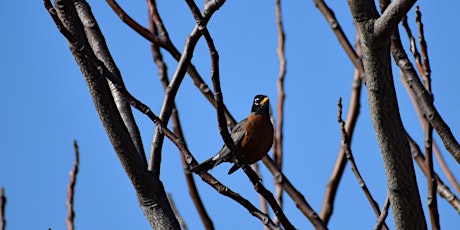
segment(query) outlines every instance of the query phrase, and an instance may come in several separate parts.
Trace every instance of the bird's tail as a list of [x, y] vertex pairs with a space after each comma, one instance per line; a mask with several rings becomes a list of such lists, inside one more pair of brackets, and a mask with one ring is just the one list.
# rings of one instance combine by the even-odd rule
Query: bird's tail
[[199, 173], [207, 171], [211, 169], [217, 165], [218, 163], [213, 157], [190, 169], [191, 172]]

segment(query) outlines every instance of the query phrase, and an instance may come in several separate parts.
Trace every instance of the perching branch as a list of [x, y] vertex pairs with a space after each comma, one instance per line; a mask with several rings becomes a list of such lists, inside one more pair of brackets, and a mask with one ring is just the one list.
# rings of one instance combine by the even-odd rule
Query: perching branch
[[219, 56], [209, 32], [205, 25], [201, 24], [204, 19], [198, 10], [198, 8], [193, 0], [186, 0], [197, 22], [197, 26], [203, 35], [208, 45], [212, 62], [211, 77], [213, 83], [217, 106], [217, 111], [219, 130], [226, 146], [230, 148], [232, 153], [235, 157], [235, 163], [239, 165], [247, 175], [253, 184], [256, 191], [262, 195], [267, 200], [277, 217], [286, 229], [296, 229], [289, 221], [271, 193], [263, 185], [260, 181], [260, 179], [256, 173], [240, 158], [241, 154], [237, 154], [240, 150], [235, 145], [228, 131], [223, 110], [223, 96], [220, 85], [219, 62]]

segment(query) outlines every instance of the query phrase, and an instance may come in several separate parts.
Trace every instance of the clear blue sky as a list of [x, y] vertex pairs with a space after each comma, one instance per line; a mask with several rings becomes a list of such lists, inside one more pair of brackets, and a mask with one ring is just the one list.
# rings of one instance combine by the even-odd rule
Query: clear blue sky
[[[64, 229], [67, 212], [65, 204], [69, 173], [74, 159], [72, 143], [75, 138], [80, 145], [81, 161], [75, 196], [76, 229], [150, 229], [137, 202], [134, 190], [122, 168], [99, 120], [83, 78], [66, 44], [40, 1], [32, 1], [26, 4], [20, 1], [0, 1], [0, 26], [3, 30], [0, 43], [3, 86], [0, 92], [0, 186], [4, 186], [8, 200], [6, 209], [7, 229]], [[336, 120], [338, 97], [344, 97], [344, 109], [348, 106], [353, 68], [326, 22], [312, 1], [283, 1], [287, 61], [285, 123], [285, 174], [302, 193], [316, 211], [320, 211], [326, 185], [335, 161], [340, 140], [339, 126]], [[221, 78], [225, 102], [236, 119], [241, 120], [249, 113], [252, 97], [257, 94], [268, 94], [273, 105], [277, 99], [276, 78], [278, 73], [277, 42], [273, 1], [229, 1], [215, 14], [208, 27], [220, 54]], [[460, 140], [460, 80], [457, 67], [460, 51], [458, 24], [459, 1], [420, 1], [431, 63], [435, 105], [456, 136]], [[129, 91], [158, 113], [161, 107], [163, 93], [151, 55], [149, 43], [122, 23], [104, 1], [89, 1]], [[177, 97], [177, 102], [188, 146], [198, 160], [205, 160], [220, 149], [222, 141], [218, 131], [215, 111], [186, 76]], [[358, 166], [367, 184], [378, 203], [382, 206], [386, 193], [385, 176], [381, 158], [369, 117], [366, 94], [364, 89], [361, 101], [361, 110], [352, 146]], [[335, 209], [329, 225], [331, 229], [372, 229], [375, 223], [375, 217], [351, 170], [347, 167], [337, 196]], [[190, 229], [203, 229], [187, 191], [178, 150], [167, 140], [164, 147], [161, 178]], [[217, 229], [260, 229], [261, 223], [235, 202], [217, 193], [197, 178], [198, 189]], [[180, 51], [194, 24], [194, 20], [184, 1], [158, 1], [158, 8], [173, 41]], [[399, 72], [395, 71], [395, 83], [404, 125], [419, 144], [423, 144], [423, 137], [417, 117], [400, 81]], [[227, 177], [228, 163], [211, 171], [222, 182], [258, 206], [259, 200], [249, 181], [241, 171]], [[354, 41], [354, 29], [346, 1], [329, 2], [350, 40]], [[202, 39], [196, 48], [193, 60], [202, 76], [210, 84], [210, 60], [206, 45]], [[456, 229], [460, 224], [459, 214], [443, 199], [438, 199], [442, 229]], [[146, 26], [147, 17], [145, 1], [119, 1], [124, 9], [139, 22]], [[286, 195], [284, 207], [288, 217], [299, 230], [313, 228]], [[142, 133], [145, 149], [149, 150], [154, 126], [147, 118], [138, 112], [134, 112]], [[426, 211], [426, 180], [416, 166], [422, 202]], [[454, 173], [460, 178], [460, 167], [442, 146], [444, 156]], [[168, 65], [168, 74], [172, 76], [177, 64], [167, 53], [163, 52]], [[268, 187], [272, 189], [271, 176], [263, 166], [262, 173]], [[415, 34], [416, 30], [412, 11], [409, 20]], [[387, 222], [393, 230], [391, 215]]]

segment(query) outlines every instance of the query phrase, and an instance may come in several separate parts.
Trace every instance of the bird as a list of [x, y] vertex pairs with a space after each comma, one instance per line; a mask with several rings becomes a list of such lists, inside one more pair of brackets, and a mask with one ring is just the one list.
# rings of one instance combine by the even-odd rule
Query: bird
[[[238, 123], [231, 131], [231, 137], [235, 145], [238, 146], [242, 155], [242, 159], [248, 164], [252, 164], [263, 158], [271, 148], [273, 143], [274, 129], [270, 118], [269, 109], [270, 109], [268, 96], [262, 95], [255, 95], [253, 102], [251, 112], [248, 117]], [[191, 172], [200, 173], [207, 171], [224, 162], [234, 163], [227, 174], [231, 174], [240, 168], [240, 165], [236, 164], [235, 161], [234, 156], [229, 148], [224, 144], [221, 150], [217, 154], [200, 164], [190, 169]]]

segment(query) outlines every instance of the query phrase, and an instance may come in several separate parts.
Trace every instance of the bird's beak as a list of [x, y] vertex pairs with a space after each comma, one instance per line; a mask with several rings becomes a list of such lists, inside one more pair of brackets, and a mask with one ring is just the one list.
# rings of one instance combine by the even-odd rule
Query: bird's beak
[[260, 103], [260, 104], [264, 104], [268, 102], [268, 97], [265, 97]]

